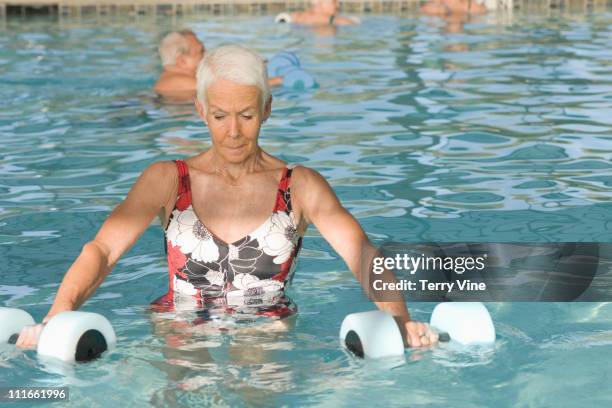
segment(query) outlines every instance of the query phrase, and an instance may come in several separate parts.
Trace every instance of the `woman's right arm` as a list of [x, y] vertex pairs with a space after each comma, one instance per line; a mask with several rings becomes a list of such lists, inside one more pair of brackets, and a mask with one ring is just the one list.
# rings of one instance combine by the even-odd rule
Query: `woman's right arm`
[[[129, 249], [157, 216], [162, 215], [165, 221], [165, 210], [172, 208], [177, 192], [178, 173], [174, 162], [159, 162], [151, 165], [143, 172], [131, 189], [126, 199], [115, 208], [103, 224], [94, 239], [84, 245], [80, 254], [66, 273], [59, 288], [52, 306], [43, 321], [44, 324], [57, 313], [78, 309], [97, 289], [123, 254]], [[42, 326], [28, 326], [21, 333], [16, 345], [23, 347], [33, 347], [37, 342]]]

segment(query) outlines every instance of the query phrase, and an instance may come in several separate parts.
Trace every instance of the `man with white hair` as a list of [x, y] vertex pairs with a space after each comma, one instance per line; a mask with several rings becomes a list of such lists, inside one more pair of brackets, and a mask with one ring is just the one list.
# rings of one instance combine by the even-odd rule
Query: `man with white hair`
[[[173, 31], [166, 35], [161, 42], [159, 48], [159, 52], [163, 67], [160, 77], [154, 87], [154, 91], [163, 96], [170, 97], [174, 99], [187, 100], [191, 100], [195, 97], [196, 87], [196, 73], [198, 65], [204, 56], [205, 48], [194, 32], [190, 30]], [[277, 86], [283, 83], [282, 77], [278, 77], [269, 78], [269, 86]]]
[[162, 95], [178, 96], [183, 95], [190, 97], [195, 96], [196, 78], [195, 78], [197, 67], [203, 56], [205, 50], [204, 46], [193, 31], [189, 30], [173, 31], [166, 35], [161, 42], [159, 48], [159, 52], [163, 67], [163, 70], [154, 88], [156, 92]]

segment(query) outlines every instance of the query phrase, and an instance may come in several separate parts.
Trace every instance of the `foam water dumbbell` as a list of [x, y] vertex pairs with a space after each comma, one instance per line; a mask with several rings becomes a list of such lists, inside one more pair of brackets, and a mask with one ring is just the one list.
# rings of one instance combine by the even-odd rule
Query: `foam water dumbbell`
[[272, 57], [267, 63], [268, 76], [272, 77], [281, 75], [279, 71], [284, 68], [291, 67], [300, 67], [300, 63], [299, 59], [296, 54], [286, 51], [277, 54]]
[[[346, 316], [341, 326], [340, 337], [342, 344], [350, 351], [358, 357], [375, 358], [398, 356], [403, 356], [404, 349], [402, 336], [394, 318], [386, 312], [380, 311], [370, 311], [372, 312], [355, 313]], [[482, 345], [489, 345], [495, 342], [495, 329], [490, 315], [484, 304], [477, 302], [467, 302], [463, 303], [441, 303], [435, 307], [431, 317], [430, 324], [431, 328], [439, 333], [440, 341], [444, 342], [448, 341], [465, 346]]]
[[495, 342], [495, 328], [490, 314], [484, 305], [479, 302], [465, 302], [463, 303], [440, 303], [433, 310], [430, 321], [430, 326], [439, 333], [447, 333], [451, 341], [465, 346], [491, 344]]
[[400, 331], [394, 318], [387, 312], [377, 310], [366, 312], [349, 314], [345, 318], [342, 323], [340, 331], [340, 337], [347, 349], [358, 357], [379, 358], [403, 355], [404, 351], [404, 344]]
[[316, 82], [310, 74], [303, 70], [295, 67], [290, 67], [293, 68], [286, 71], [283, 70], [281, 75], [283, 78], [283, 86], [286, 87], [296, 89], [303, 89], [312, 88], [316, 86]]
[[23, 310], [17, 309], [0, 307], [0, 343], [4, 343], [15, 344], [22, 328], [28, 325], [34, 325], [35, 321], [31, 315]]
[[292, 21], [291, 15], [285, 12], [281, 12], [283, 13], [279, 13], [275, 18], [275, 23], [291, 23]]
[[[114, 330], [108, 320], [104, 317], [95, 313], [76, 311], [68, 311], [57, 314], [45, 324], [38, 341], [37, 351], [41, 356], [52, 357], [68, 362], [93, 360], [104, 352], [116, 346], [116, 336]], [[35, 324], [34, 318], [25, 311], [18, 309], [0, 307], [0, 343], [6, 343], [15, 344], [21, 331], [25, 326]]]
[[299, 59], [295, 53], [287, 51], [285, 51], [275, 55], [267, 62], [268, 76], [271, 77], [281, 76], [283, 79], [283, 86], [287, 88], [302, 89], [312, 88], [317, 86], [316, 82], [310, 74], [302, 69]]

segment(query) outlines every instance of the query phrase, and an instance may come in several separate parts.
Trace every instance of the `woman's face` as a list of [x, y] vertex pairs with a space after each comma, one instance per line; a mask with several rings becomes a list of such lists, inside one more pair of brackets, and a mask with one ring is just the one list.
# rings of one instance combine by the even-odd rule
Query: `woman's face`
[[211, 84], [206, 93], [208, 105], [208, 110], [204, 109], [201, 102], [196, 99], [196, 106], [200, 115], [208, 125], [215, 151], [224, 160], [231, 163], [241, 163], [258, 151], [258, 137], [261, 125], [270, 113], [271, 99], [266, 105], [266, 109], [262, 110], [260, 106], [260, 91], [256, 86], [238, 84], [220, 78]]

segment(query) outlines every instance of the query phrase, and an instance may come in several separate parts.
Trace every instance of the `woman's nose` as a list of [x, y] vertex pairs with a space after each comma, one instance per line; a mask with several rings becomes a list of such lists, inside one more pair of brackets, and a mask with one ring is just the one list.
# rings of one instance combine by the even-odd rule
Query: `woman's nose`
[[230, 121], [229, 134], [230, 137], [234, 138], [238, 137], [240, 133], [238, 116], [232, 117]]

